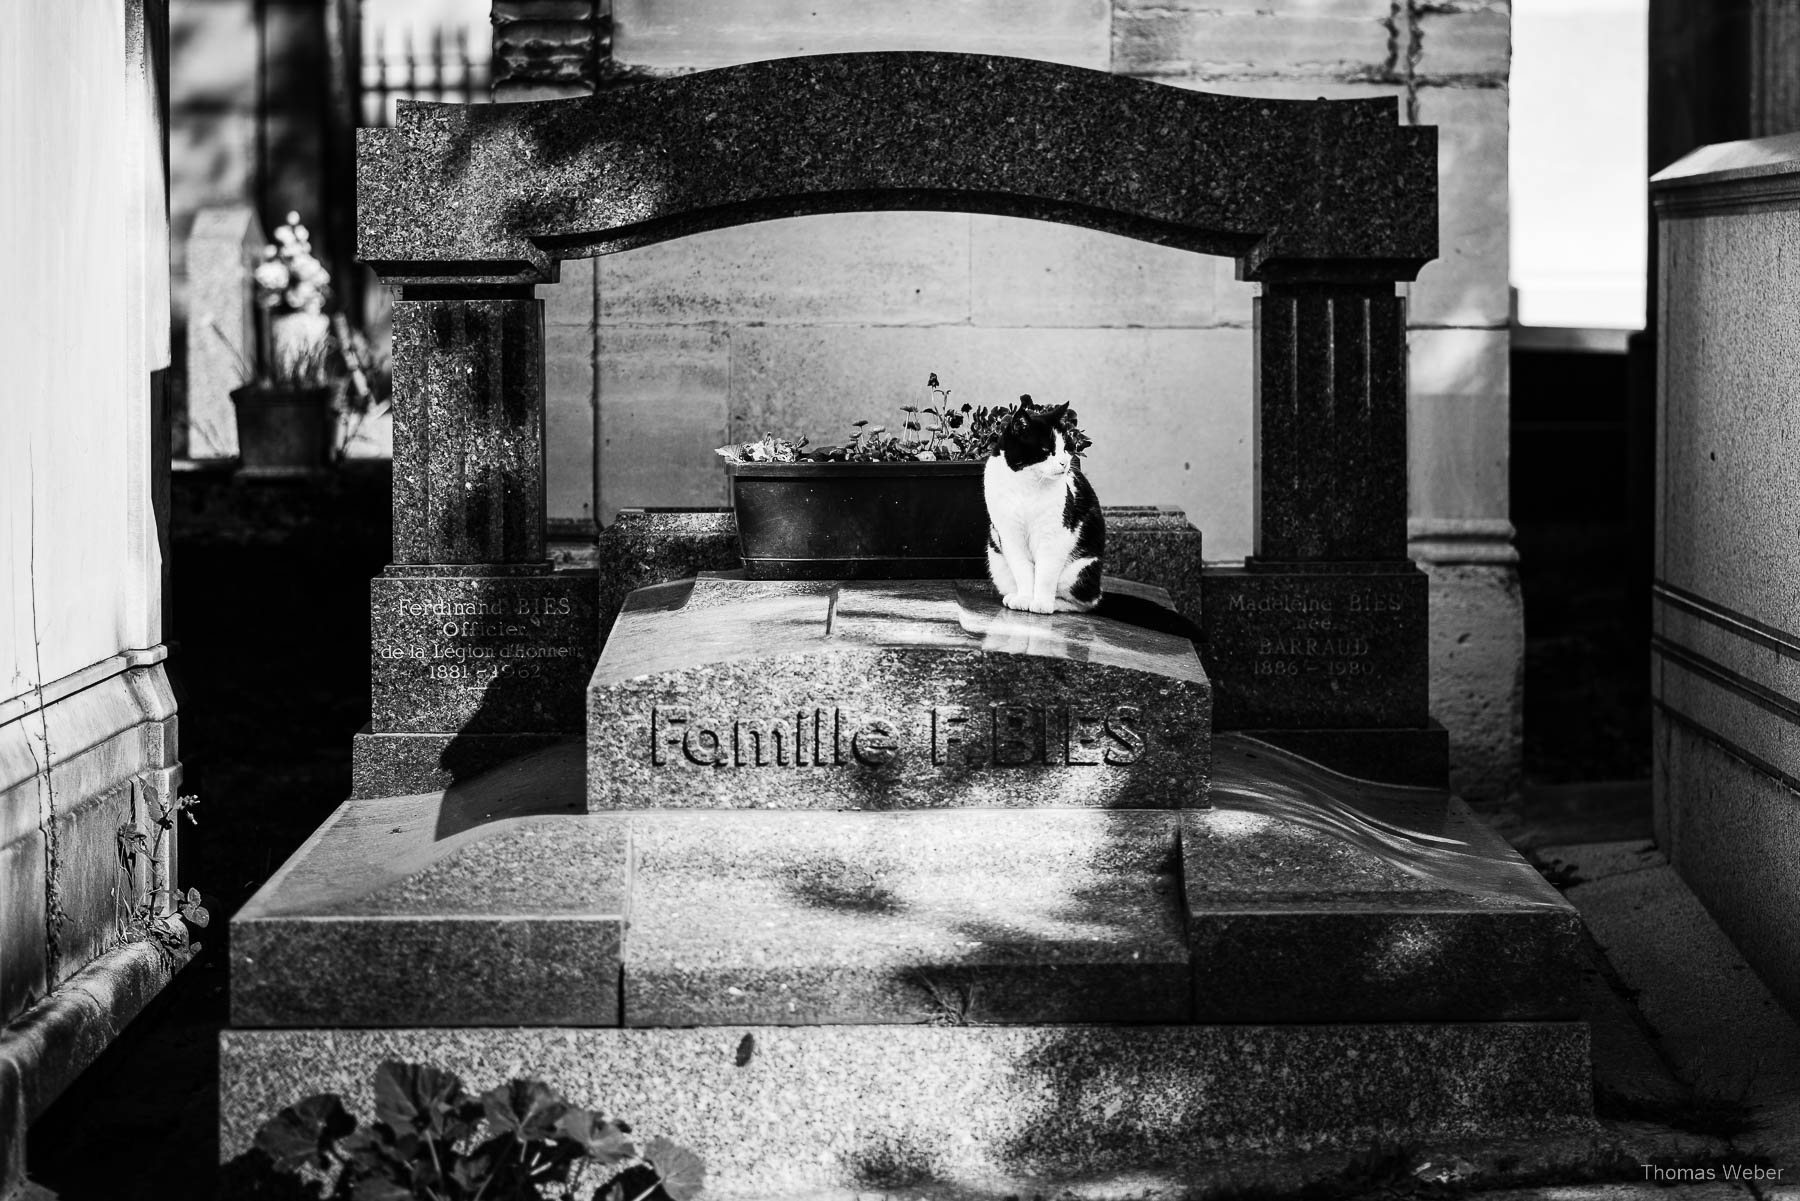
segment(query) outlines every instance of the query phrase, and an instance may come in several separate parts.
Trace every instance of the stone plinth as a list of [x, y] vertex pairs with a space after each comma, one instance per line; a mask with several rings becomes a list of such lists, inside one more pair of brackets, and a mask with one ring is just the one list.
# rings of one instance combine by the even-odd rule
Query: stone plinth
[[[1254, 1153], [1318, 1151], [1439, 1138], [1539, 1137], [1591, 1129], [1588, 1033], [1581, 1023], [1399, 1023], [1378, 1025], [719, 1027], [681, 1029], [227, 1030], [221, 1046], [221, 1155], [228, 1160], [246, 1150], [262, 1118], [314, 1092], [339, 1092], [355, 1114], [373, 1113], [370, 1079], [383, 1059], [420, 1062], [457, 1073], [473, 1092], [492, 1088], [520, 1071], [545, 1080], [576, 1103], [625, 1115], [635, 1128], [694, 1148], [707, 1165], [707, 1197], [728, 1201], [864, 1196], [1062, 1196], [1065, 1183], [1104, 1171], [1149, 1172]], [[1169, 1188], [1107, 1196], [1193, 1196], [1173, 1179], [1151, 1177]]]
[[1432, 790], [1348, 781], [1247, 738], [1228, 734], [1219, 738], [1214, 810], [1180, 815], [1186, 932], [1191, 944], [1195, 1022], [1573, 1020], [1579, 1016], [1583, 932], [1579, 915], [1543, 877], [1461, 803]]
[[595, 670], [588, 692], [588, 786], [590, 808], [859, 808], [1057, 805], [1170, 808], [1204, 805], [1210, 763], [1211, 687], [1166, 593], [1110, 579], [1105, 585], [1127, 620], [1088, 614], [1033, 615], [1005, 610], [986, 581], [757, 582], [704, 576], [693, 581], [644, 589], [629, 596]]
[[1258, 565], [1208, 570], [1209, 603], [1203, 618], [1207, 663], [1218, 684], [1218, 723], [1221, 729], [1421, 727], [1428, 721], [1427, 580], [1422, 571], [1403, 561], [1385, 565]]
[[1443, 788], [1449, 776], [1448, 732], [1429, 715], [1429, 582], [1424, 572], [1405, 559], [1375, 562], [1251, 561], [1243, 567], [1209, 567], [1205, 574], [1207, 604], [1201, 619], [1205, 661], [1216, 686], [1215, 724], [1219, 729], [1247, 731], [1352, 775]]
[[620, 962], [627, 894], [628, 829], [621, 821], [580, 817], [578, 748], [572, 743], [507, 766], [448, 792], [347, 802], [231, 921], [232, 1022], [239, 1027], [333, 1025], [371, 1026], [517, 1024], [614, 1025], [620, 1018]]
[[[1579, 928], [1571, 908], [1534, 871], [1441, 792], [1351, 781], [1238, 734], [1219, 739], [1209, 809], [935, 808], [880, 812], [641, 809], [586, 813], [582, 746], [569, 742], [438, 794], [348, 802], [232, 921], [232, 1017], [222, 1053], [222, 1150], [237, 1155], [262, 1119], [314, 1091], [338, 1091], [361, 1113], [374, 1065], [387, 1058], [433, 1063], [484, 1089], [522, 1070], [699, 1150], [719, 1198], [791, 1198], [819, 1190], [896, 1186], [900, 1169], [945, 1184], [1068, 1180], [1085, 1172], [1226, 1159], [1253, 1151], [1579, 1130], [1588, 1118], [1587, 1028], [1573, 1017]], [[943, 1113], [956, 1114], [956, 1137], [942, 1138]]]
[[353, 759], [353, 796], [368, 797], [411, 794], [449, 786], [509, 759], [539, 750], [561, 738], [578, 737], [583, 727], [582, 690], [598, 656], [596, 616], [598, 582], [592, 570], [552, 570], [548, 564], [392, 564], [371, 582], [371, 722], [356, 738]]

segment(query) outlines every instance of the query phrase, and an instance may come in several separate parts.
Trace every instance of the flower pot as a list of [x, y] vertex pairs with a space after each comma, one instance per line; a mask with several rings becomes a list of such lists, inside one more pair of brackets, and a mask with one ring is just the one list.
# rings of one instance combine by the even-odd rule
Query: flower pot
[[726, 463], [746, 577], [753, 579], [947, 578], [984, 576], [987, 521], [982, 481], [983, 461], [908, 463]]
[[230, 392], [236, 413], [241, 474], [271, 476], [309, 474], [330, 465], [337, 420], [331, 404], [333, 390], [329, 386], [287, 389], [252, 384]]

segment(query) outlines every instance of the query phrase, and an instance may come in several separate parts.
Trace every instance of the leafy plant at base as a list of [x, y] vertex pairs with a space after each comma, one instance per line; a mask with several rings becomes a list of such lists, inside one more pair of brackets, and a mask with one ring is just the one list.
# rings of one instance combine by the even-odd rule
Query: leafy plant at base
[[[851, 423], [854, 431], [848, 443], [810, 448], [808, 436], [795, 441], [766, 432], [762, 439], [718, 448], [715, 453], [734, 463], [978, 461], [995, 453], [1004, 419], [1022, 408], [1034, 407], [1029, 395], [1023, 395], [1015, 406], [950, 406], [951, 389], [941, 388], [936, 373], [930, 373], [927, 386], [938, 398], [936, 406], [900, 406], [903, 416], [898, 433], [864, 419]], [[1074, 411], [1067, 411], [1060, 425], [1077, 456], [1092, 443], [1076, 425]]]
[[288, 1195], [348, 1201], [690, 1201], [702, 1193], [705, 1168], [696, 1154], [660, 1136], [641, 1145], [626, 1123], [571, 1104], [542, 1081], [517, 1079], [473, 1098], [456, 1075], [427, 1066], [388, 1061], [375, 1074], [375, 1121], [361, 1126], [335, 1094], [314, 1095], [282, 1110], [259, 1129], [254, 1142], [269, 1170], [307, 1188]]
[[145, 832], [135, 821], [120, 824], [117, 831], [117, 855], [132, 897], [138, 894], [136, 866], [139, 855], [148, 860], [150, 871], [149, 891], [135, 907], [125, 925], [124, 938], [127, 942], [152, 941], [169, 967], [200, 950], [200, 944], [193, 939], [193, 932], [208, 925], [211, 917], [197, 889], [177, 890], [169, 876], [169, 840], [179, 816], [185, 816], [190, 824], [198, 824], [193, 812], [200, 799], [193, 795], [180, 795], [170, 806], [161, 806], [153, 794], [145, 793], [153, 833]]

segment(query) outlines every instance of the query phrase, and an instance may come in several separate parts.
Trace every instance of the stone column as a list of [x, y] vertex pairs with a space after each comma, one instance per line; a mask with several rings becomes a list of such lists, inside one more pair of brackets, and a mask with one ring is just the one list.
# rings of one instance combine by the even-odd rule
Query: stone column
[[1256, 304], [1257, 371], [1255, 499], [1256, 557], [1267, 561], [1406, 559], [1407, 479], [1405, 336], [1404, 304], [1390, 284], [1368, 286], [1269, 284]]
[[1256, 308], [1255, 553], [1241, 569], [1208, 569], [1202, 623], [1216, 695], [1215, 726], [1246, 731], [1352, 774], [1420, 784], [1444, 784], [1448, 770], [1448, 735], [1429, 716], [1428, 580], [1407, 556], [1406, 310], [1391, 278], [1346, 282], [1294, 278], [1290, 268], [1281, 280], [1265, 282]]
[[394, 405], [394, 554], [396, 564], [534, 563], [544, 559], [543, 304], [528, 285], [487, 294], [465, 290], [406, 288], [393, 310]]
[[394, 562], [372, 582], [371, 724], [357, 739], [352, 783], [357, 796], [395, 795], [444, 787], [501, 761], [582, 732], [582, 689], [598, 655], [594, 574], [555, 571], [545, 552], [543, 306], [530, 285], [405, 285], [394, 307]]

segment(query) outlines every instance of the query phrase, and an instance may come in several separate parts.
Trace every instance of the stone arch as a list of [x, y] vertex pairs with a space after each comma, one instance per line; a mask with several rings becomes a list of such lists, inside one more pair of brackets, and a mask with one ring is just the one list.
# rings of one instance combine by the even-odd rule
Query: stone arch
[[1239, 260], [1244, 279], [1409, 280], [1436, 252], [1435, 129], [1400, 126], [1396, 100], [1296, 101], [1217, 95], [1027, 59], [936, 53], [872, 53], [782, 59], [633, 84], [588, 98], [512, 105], [403, 104], [397, 127], [359, 133], [359, 255], [392, 283], [546, 281], [560, 258], [610, 253], [724, 226], [812, 213], [908, 209], [998, 214], [1061, 222]]

